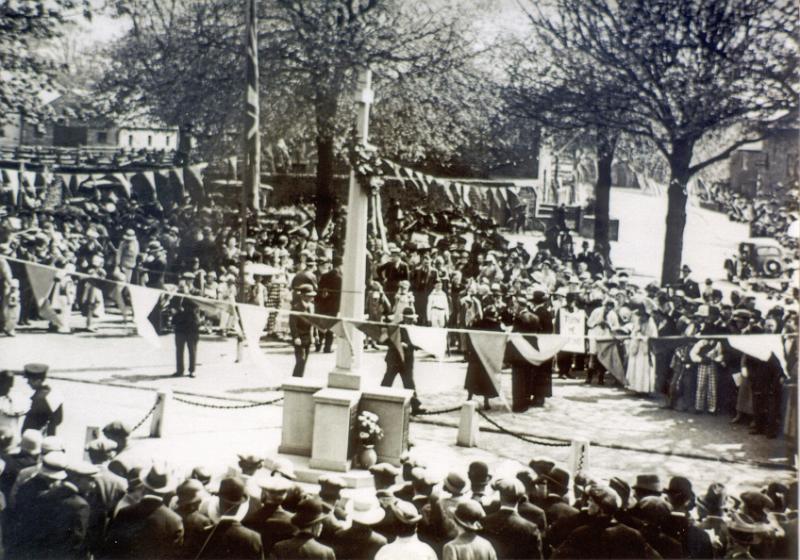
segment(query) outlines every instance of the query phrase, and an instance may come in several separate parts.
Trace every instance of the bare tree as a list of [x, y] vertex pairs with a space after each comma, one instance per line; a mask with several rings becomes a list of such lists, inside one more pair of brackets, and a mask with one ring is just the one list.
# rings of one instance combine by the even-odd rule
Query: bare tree
[[[669, 164], [668, 209], [661, 282], [670, 284], [678, 279], [682, 256], [687, 201], [686, 184], [692, 176], [713, 163], [726, 159], [735, 149], [770, 132], [764, 123], [775, 124], [777, 118], [794, 122], [797, 106], [797, 5], [789, 0], [555, 0], [555, 11], [532, 7], [531, 16], [540, 36], [572, 56], [552, 63], [571, 66], [570, 75], [575, 78], [574, 92], [582, 92], [581, 76], [598, 76], [619, 86], [604, 92], [603, 108], [595, 113], [596, 125], [651, 140]], [[717, 152], [701, 159], [695, 157], [695, 148], [706, 136], [742, 123], [752, 123], [749, 133], [721, 145]]]

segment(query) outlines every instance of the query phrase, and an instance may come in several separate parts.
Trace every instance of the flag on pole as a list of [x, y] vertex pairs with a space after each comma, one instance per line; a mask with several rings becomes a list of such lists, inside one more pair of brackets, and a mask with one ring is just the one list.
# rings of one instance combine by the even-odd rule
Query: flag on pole
[[247, 191], [247, 204], [252, 210], [257, 210], [259, 205], [260, 167], [259, 105], [259, 88], [258, 55], [256, 21], [256, 0], [248, 0], [246, 28], [246, 56], [245, 69], [246, 73], [245, 126], [245, 153], [246, 165], [244, 171], [244, 182], [243, 186]]

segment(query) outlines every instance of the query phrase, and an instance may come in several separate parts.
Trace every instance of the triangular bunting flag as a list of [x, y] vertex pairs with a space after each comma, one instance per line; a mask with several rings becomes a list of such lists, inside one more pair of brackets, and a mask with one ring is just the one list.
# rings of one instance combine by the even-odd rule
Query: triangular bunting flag
[[72, 187], [71, 182], [72, 184], [73, 174], [63, 173], [58, 173], [57, 175], [61, 180], [63, 183], [65, 188], [69, 191]]
[[260, 348], [260, 339], [268, 320], [269, 314], [268, 309], [256, 305], [238, 304], [236, 308], [239, 314], [245, 340], [247, 341], [248, 352], [255, 363], [261, 363], [266, 360]]
[[154, 346], [160, 346], [160, 342], [159, 337], [153, 325], [149, 320], [149, 316], [155, 306], [158, 302], [161, 292], [153, 289], [135, 285], [128, 284], [127, 289], [129, 290], [134, 323], [136, 327], [138, 335], [146, 340]]
[[131, 183], [129, 177], [123, 173], [119, 172], [117, 173], [113, 173], [112, 176], [123, 188], [130, 198], [131, 192]]
[[54, 269], [32, 263], [25, 263], [25, 268], [37, 306], [41, 308], [48, 298], [52, 290], [56, 273]]
[[398, 329], [398, 325], [370, 323], [358, 321], [352, 321], [355, 327], [369, 337], [379, 343], [383, 343], [387, 341], [392, 333]]
[[327, 331], [332, 329], [336, 324], [340, 322], [339, 318], [316, 315], [304, 315], [304, 319], [319, 329], [323, 331]]
[[205, 193], [203, 184], [202, 173], [208, 163], [201, 163], [183, 168], [184, 186], [194, 201], [202, 201], [205, 197]]
[[77, 173], [79, 174], [74, 174], [75, 182], [75, 187], [76, 189], [80, 187], [88, 180], [91, 178], [88, 174]]
[[467, 207], [472, 207], [472, 202], [471, 193], [472, 189], [470, 185], [466, 184], [460, 185], [461, 189], [461, 197]]
[[443, 328], [439, 328], [415, 326], [402, 326], [407, 330], [410, 339], [413, 345], [434, 356], [438, 359], [443, 359], [447, 351], [447, 330]]
[[173, 168], [168, 171], [172, 180], [174, 180], [180, 187], [182, 191], [184, 187], [184, 180], [182, 170], [178, 168]]
[[18, 200], [19, 190], [19, 176], [17, 170], [8, 170], [4, 169], [3, 171], [4, 183], [11, 192], [12, 200], [13, 204], [16, 205]]
[[479, 359], [487, 372], [497, 394], [502, 395], [501, 389], [500, 372], [502, 367], [508, 336], [504, 334], [496, 333], [490, 333], [470, 332], [468, 335], [473, 348]]
[[156, 188], [155, 173], [152, 171], [145, 171], [139, 173], [144, 178], [151, 190], [153, 194], [157, 193]]
[[614, 340], [608, 341], [601, 341], [599, 339], [596, 343], [596, 352], [598, 360], [615, 378], [620, 384], [625, 385], [625, 367], [619, 350], [618, 341]]
[[22, 171], [21, 174], [22, 178], [22, 182], [25, 186], [34, 187], [36, 183], [36, 172], [32, 171]]
[[780, 359], [783, 355], [783, 347], [781, 339], [781, 335], [760, 335], [756, 336], [738, 335], [728, 336], [728, 341], [733, 348], [747, 355], [764, 362], [768, 361], [773, 354]]
[[423, 192], [428, 193], [430, 189], [431, 179], [430, 177], [420, 172], [416, 171], [413, 173], [422, 186]]
[[522, 357], [530, 363], [534, 365], [539, 365], [553, 358], [569, 341], [568, 337], [559, 335], [537, 334], [535, 346], [520, 334], [512, 334], [509, 341], [517, 350]]

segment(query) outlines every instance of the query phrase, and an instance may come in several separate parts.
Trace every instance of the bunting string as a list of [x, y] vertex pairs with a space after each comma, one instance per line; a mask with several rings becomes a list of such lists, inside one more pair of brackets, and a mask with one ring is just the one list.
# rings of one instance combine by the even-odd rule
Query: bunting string
[[[310, 319], [318, 326], [326, 326], [332, 328], [331, 320], [355, 323], [358, 327], [365, 326], [385, 329], [395, 327], [421, 329], [427, 331], [438, 330], [454, 333], [475, 334], [506, 337], [517, 334], [509, 328], [499, 331], [451, 327], [429, 327], [391, 323], [348, 317], [334, 317], [327, 315], [242, 303], [235, 303], [236, 307], [244, 305], [257, 307], [267, 313], [273, 313], [302, 316]], [[622, 342], [628, 340], [661, 340], [688, 341], [704, 339], [719, 340], [740, 339], [797, 338], [799, 333], [776, 333], [718, 334], [668, 335], [655, 337], [646, 337], [637, 335], [617, 334], [610, 336], [599, 336], [591, 334], [525, 333], [526, 337], [533, 336], [562, 337], [569, 340], [581, 339], [599, 342]], [[142, 288], [168, 296], [189, 299], [212, 306], [231, 306], [233, 302], [178, 292], [177, 289], [152, 288], [117, 280], [97, 276], [77, 271], [69, 271], [65, 269], [8, 256], [2, 256], [1, 258], [25, 265], [28, 271], [33, 267], [97, 282], [125, 287]]]

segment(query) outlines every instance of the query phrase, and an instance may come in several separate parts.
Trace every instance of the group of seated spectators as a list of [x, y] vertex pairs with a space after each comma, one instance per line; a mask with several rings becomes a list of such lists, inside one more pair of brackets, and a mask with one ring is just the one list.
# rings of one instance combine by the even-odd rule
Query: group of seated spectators
[[216, 472], [201, 464], [181, 470], [143, 453], [125, 422], [115, 421], [103, 427], [102, 436], [86, 445], [87, 460], [73, 460], [62, 438], [27, 429], [19, 439], [9, 428], [0, 429], [2, 544], [5, 558], [112, 559], [206, 558], [211, 559], [352, 559], [453, 560], [615, 558], [797, 558], [797, 482], [765, 481], [762, 488], [732, 488], [716, 482], [697, 489], [689, 478], [677, 475], [665, 481], [653, 473], [597, 479], [588, 471], [571, 474], [555, 461], [539, 456], [525, 465], [515, 461], [491, 466], [481, 460], [440, 470], [417, 457], [413, 448], [402, 456], [400, 468], [381, 462], [370, 468], [375, 488], [350, 489], [340, 476], [325, 474], [313, 483], [298, 483], [294, 466], [286, 457], [241, 453], [231, 466]]

